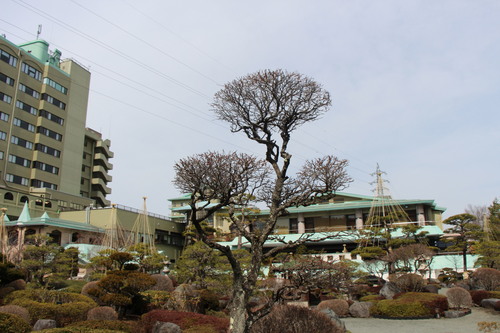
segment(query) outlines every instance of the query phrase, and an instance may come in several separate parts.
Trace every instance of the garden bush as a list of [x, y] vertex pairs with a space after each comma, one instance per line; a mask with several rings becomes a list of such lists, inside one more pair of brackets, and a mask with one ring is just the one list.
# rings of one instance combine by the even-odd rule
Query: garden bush
[[150, 289], [153, 290], [164, 291], [168, 291], [170, 292], [174, 290], [174, 286], [172, 281], [168, 276], [160, 274], [154, 274], [150, 276], [156, 281], [156, 284]]
[[182, 330], [186, 330], [196, 326], [209, 326], [219, 333], [223, 333], [227, 332], [229, 325], [229, 319], [225, 318], [221, 318], [189, 312], [172, 311], [164, 310], [153, 310], [141, 316], [140, 325], [145, 333], [150, 333], [156, 321], [171, 322], [179, 326]]
[[102, 306], [100, 307], [96, 307], [88, 311], [87, 316], [87, 320], [116, 320], [118, 319], [118, 315], [116, 311], [111, 307], [107, 306]]
[[24, 320], [29, 324], [30, 322], [30, 317], [29, 312], [27, 309], [17, 305], [3, 305], [5, 306], [0, 306], [0, 313], [7, 313], [16, 315], [20, 317]]
[[390, 318], [428, 318], [434, 315], [421, 303], [417, 301], [407, 302], [409, 301], [393, 300], [381, 300], [375, 304], [371, 307], [370, 312], [373, 316], [378, 316]]
[[490, 268], [479, 268], [475, 271], [474, 271], [471, 277], [471, 282], [474, 288], [480, 289], [484, 289], [488, 291], [493, 291], [500, 287], [500, 271], [496, 269]]
[[98, 281], [92, 281], [87, 283], [82, 287], [81, 292], [82, 295], [89, 297], [95, 300], [94, 296], [93, 296], [88, 292], [95, 289], [97, 289], [98, 283]]
[[83, 321], [70, 324], [65, 328], [77, 328], [92, 329], [96, 330], [99, 329], [103, 329], [117, 331], [130, 333], [134, 332], [134, 328], [128, 323], [122, 321], [116, 320], [86, 320], [88, 321]]
[[397, 277], [390, 281], [394, 282], [396, 286], [400, 289], [405, 292], [418, 292], [422, 291], [425, 285], [425, 282], [422, 276], [418, 274], [408, 273], [410, 274], [404, 274]]
[[472, 298], [469, 292], [466, 290], [460, 287], [454, 287], [449, 289], [446, 293], [448, 300], [449, 307], [458, 309], [471, 308], [472, 306]]
[[344, 329], [340, 327], [335, 323], [326, 315], [318, 311], [314, 311], [307, 308], [288, 305], [279, 305], [274, 307], [270, 314], [261, 319], [254, 324], [251, 330], [252, 333], [280, 333], [285, 331], [289, 333], [318, 332], [324, 332], [339, 333], [344, 332]]
[[429, 315], [435, 315], [437, 311], [442, 316], [447, 309], [448, 311], [448, 301], [446, 296], [437, 294], [420, 292], [410, 292], [399, 295], [396, 299], [402, 302], [411, 302], [416, 301], [420, 303], [429, 310]]
[[217, 311], [220, 309], [219, 304], [219, 300], [218, 295], [214, 292], [210, 290], [204, 289], [197, 291], [199, 295], [199, 302], [198, 307], [200, 311], [199, 312], [205, 315], [207, 311]]
[[367, 295], [360, 298], [359, 301], [364, 302], [377, 302], [384, 299], [385, 298], [381, 296], [377, 294], [378, 295]]
[[477, 305], [480, 305], [482, 300], [484, 299], [493, 298], [495, 298], [490, 295], [493, 294], [489, 291], [483, 290], [470, 290], [469, 292], [471, 296], [473, 303]]
[[45, 329], [37, 332], [42, 333], [126, 333], [128, 332], [122, 331], [113, 330], [105, 329], [98, 329], [79, 327], [63, 327], [65, 328], [61, 328]]
[[5, 333], [27, 333], [31, 332], [31, 326], [24, 320], [20, 317], [16, 315], [8, 313], [0, 313], [0, 332]]
[[148, 290], [140, 293], [145, 299], [147, 303], [147, 307], [149, 311], [157, 309], [166, 310], [174, 310], [174, 301], [172, 296], [170, 292], [157, 290]]
[[96, 303], [90, 298], [80, 294], [55, 291], [51, 290], [35, 289], [30, 290], [15, 291], [8, 295], [5, 300], [6, 304], [17, 305], [26, 308], [30, 315], [32, 325], [39, 319], [52, 319], [56, 320], [58, 326], [64, 326], [73, 322], [85, 320], [88, 310], [95, 307]]
[[336, 313], [339, 317], [346, 317], [349, 313], [349, 305], [347, 301], [346, 300], [338, 299], [334, 299], [330, 300], [326, 300], [319, 303], [317, 307], [317, 310], [321, 310], [326, 308], [330, 309]]

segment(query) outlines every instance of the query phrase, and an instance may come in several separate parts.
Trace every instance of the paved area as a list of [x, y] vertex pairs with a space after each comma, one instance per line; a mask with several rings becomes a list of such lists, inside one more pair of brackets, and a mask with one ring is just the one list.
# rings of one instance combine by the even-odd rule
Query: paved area
[[463, 317], [454, 319], [443, 318], [439, 319], [405, 320], [376, 319], [374, 318], [343, 318], [347, 329], [354, 333], [445, 333], [474, 333], [479, 332], [477, 323], [483, 321], [494, 322], [500, 322], [500, 312], [481, 308], [473, 308], [472, 313]]

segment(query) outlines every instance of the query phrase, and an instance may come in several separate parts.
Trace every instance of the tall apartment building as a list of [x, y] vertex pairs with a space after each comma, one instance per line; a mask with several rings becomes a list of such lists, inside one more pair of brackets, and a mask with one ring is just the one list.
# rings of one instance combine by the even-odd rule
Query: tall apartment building
[[98, 206], [106, 206], [110, 204], [106, 197], [111, 191], [107, 184], [112, 180], [108, 173], [113, 167], [108, 161], [114, 154], [109, 150], [110, 142], [102, 139], [101, 135], [85, 127], [91, 72], [71, 59], [61, 60], [61, 53], [58, 49], [49, 53], [49, 44], [42, 40], [16, 45], [0, 36], [0, 205], [8, 208], [9, 218], [19, 216], [25, 201], [29, 202], [30, 209], [59, 211], [84, 208], [91, 205]]

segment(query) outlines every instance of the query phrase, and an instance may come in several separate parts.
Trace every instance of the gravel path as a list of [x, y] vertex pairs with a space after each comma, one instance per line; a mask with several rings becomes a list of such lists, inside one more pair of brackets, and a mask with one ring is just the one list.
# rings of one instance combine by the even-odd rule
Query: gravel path
[[403, 320], [378, 319], [372, 318], [343, 318], [346, 328], [353, 333], [435, 333], [472, 333], [479, 332], [477, 323], [483, 321], [493, 322], [492, 321], [500, 322], [500, 313], [492, 310], [488, 310], [481, 308], [473, 308], [472, 313], [463, 317], [454, 319], [443, 318], [439, 319]]

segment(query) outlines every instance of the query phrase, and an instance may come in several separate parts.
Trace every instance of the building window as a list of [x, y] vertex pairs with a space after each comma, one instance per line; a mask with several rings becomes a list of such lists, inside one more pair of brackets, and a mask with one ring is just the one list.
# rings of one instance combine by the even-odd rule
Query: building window
[[39, 126], [37, 130], [37, 132], [54, 139], [58, 141], [62, 141], [62, 135], [54, 131], [48, 129], [42, 126]]
[[36, 179], [32, 179], [31, 181], [31, 185], [32, 187], [41, 188], [47, 188], [55, 190], [57, 190], [57, 186], [58, 185]]
[[36, 116], [38, 113], [38, 109], [35, 108], [25, 103], [18, 100], [16, 102], [16, 107], [25, 111], [31, 114]]
[[41, 98], [40, 97], [40, 93], [37, 91], [21, 83], [19, 85], [19, 90], [24, 92], [29, 95], [37, 99]]
[[41, 81], [42, 77], [42, 73], [33, 67], [23, 62], [21, 66], [21, 68], [22, 72], [23, 72], [31, 77], [35, 78], [36, 80]]
[[14, 197], [12, 193], [10, 192], [6, 192], [4, 195], [4, 200], [8, 200], [10, 201], [14, 199]]
[[23, 196], [20, 198], [20, 202], [22, 203], [26, 203], [25, 202], [29, 203], [29, 198], [27, 196]]
[[8, 122], [9, 118], [9, 114], [3, 113], [5, 112], [0, 112], [0, 120], [7, 122]]
[[13, 124], [16, 126], [20, 127], [31, 132], [35, 132], [35, 126], [30, 123], [25, 121], [18, 118], [14, 118]]
[[7, 182], [9, 182], [26, 186], [28, 186], [29, 182], [29, 179], [19, 176], [10, 174], [6, 174], [6, 176], [5, 178]]
[[48, 146], [38, 143], [36, 144], [35, 145], [35, 150], [40, 151], [46, 154], [59, 158], [61, 154], [61, 151], [58, 150]]
[[9, 162], [12, 163], [26, 167], [30, 167], [31, 163], [31, 161], [27, 159], [14, 155], [9, 154], [8, 159]]
[[64, 119], [55, 115], [52, 113], [45, 110], [40, 110], [39, 115], [60, 125], [63, 125], [64, 121]]
[[0, 131], [0, 140], [4, 140], [5, 142], [7, 135], [7, 133], [2, 131]]
[[43, 83], [48, 85], [57, 90], [63, 93], [63, 94], [67, 94], [68, 89], [55, 81], [47, 77], [46, 77], [44, 78], [43, 79]]
[[17, 58], [9, 53], [3, 50], [0, 50], [0, 60], [4, 61], [5, 62], [14, 67], [18, 66], [17, 65]]
[[14, 79], [2, 73], [0, 73], [0, 81], [4, 82], [9, 85], [12, 86], [14, 85]]
[[45, 93], [42, 94], [42, 99], [62, 109], [63, 110], [65, 110], [66, 106], [67, 105], [63, 102]]
[[12, 97], [3, 93], [4, 92], [0, 92], [0, 100], [6, 103], [10, 104], [12, 100]]
[[57, 175], [59, 172], [59, 168], [42, 162], [36, 161], [33, 162], [33, 167], [37, 169], [51, 173]]
[[4, 152], [2, 151], [0, 151], [0, 160], [3, 160], [4, 156]]
[[14, 136], [11, 136], [11, 143], [15, 144], [28, 149], [33, 149], [33, 142]]

